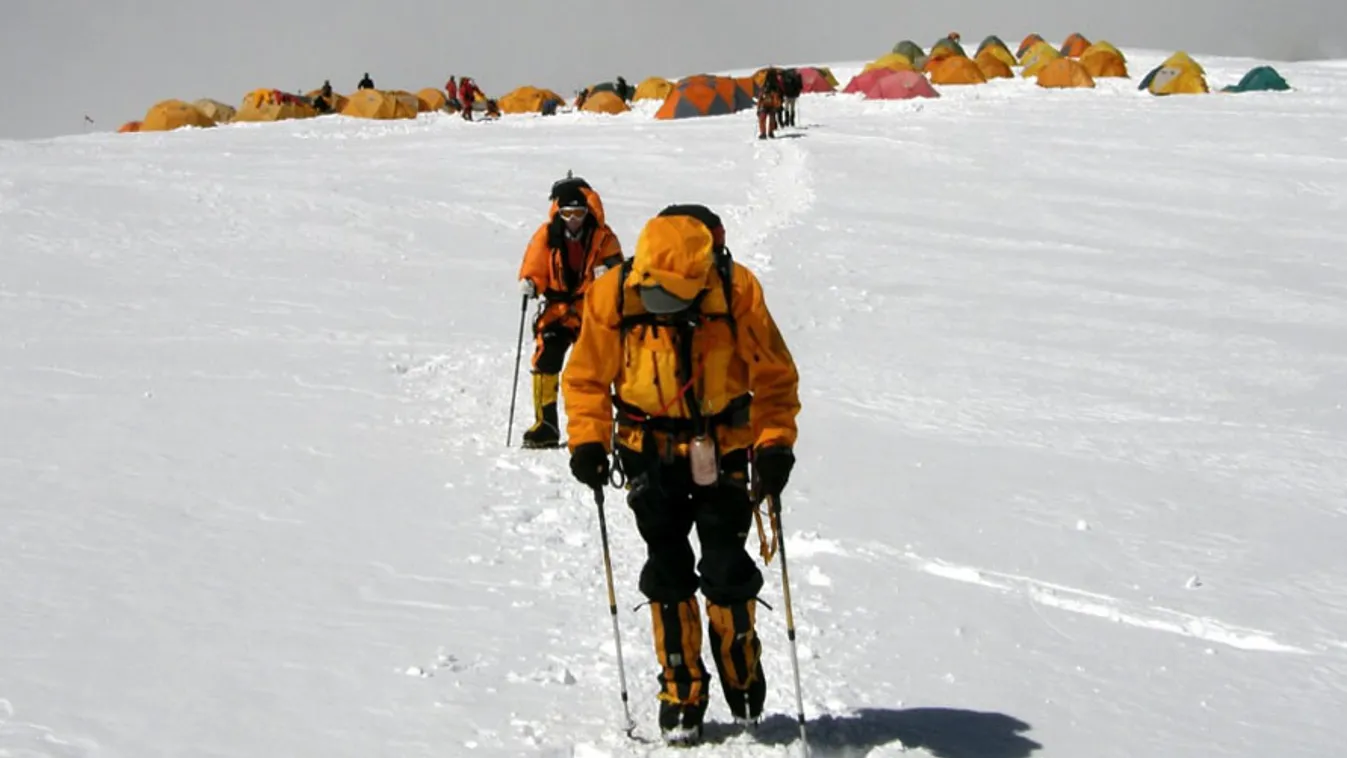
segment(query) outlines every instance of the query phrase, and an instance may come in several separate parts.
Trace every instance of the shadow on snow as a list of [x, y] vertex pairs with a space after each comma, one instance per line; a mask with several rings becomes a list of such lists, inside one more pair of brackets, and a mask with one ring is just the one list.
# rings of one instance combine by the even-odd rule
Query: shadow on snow
[[[826, 715], [806, 723], [812, 753], [819, 758], [860, 758], [880, 746], [897, 743], [909, 749], [920, 749], [937, 758], [1026, 758], [1043, 746], [1021, 734], [1032, 728], [1027, 723], [1002, 713], [931, 707], [904, 709], [867, 708], [845, 715]], [[794, 718], [778, 713], [767, 718], [758, 726], [755, 739], [762, 744], [784, 746], [798, 741], [798, 723]], [[707, 722], [703, 742], [721, 743], [740, 733], [738, 727]]]

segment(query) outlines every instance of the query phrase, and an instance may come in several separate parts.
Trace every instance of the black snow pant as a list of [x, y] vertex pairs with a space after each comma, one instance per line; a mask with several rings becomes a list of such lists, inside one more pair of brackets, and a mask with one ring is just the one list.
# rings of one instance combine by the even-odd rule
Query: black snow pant
[[[677, 457], [668, 462], [657, 456], [620, 448], [621, 463], [629, 482], [628, 504], [634, 515], [639, 532], [647, 547], [647, 558], [640, 575], [639, 588], [648, 599], [656, 603], [681, 603], [700, 591], [707, 600], [722, 607], [742, 604], [757, 597], [763, 586], [763, 575], [745, 547], [751, 529], [753, 508], [748, 489], [748, 454], [745, 449], [731, 452], [721, 457], [719, 482], [706, 488], [693, 483], [688, 459]], [[702, 558], [697, 563], [689, 538], [695, 527]]]

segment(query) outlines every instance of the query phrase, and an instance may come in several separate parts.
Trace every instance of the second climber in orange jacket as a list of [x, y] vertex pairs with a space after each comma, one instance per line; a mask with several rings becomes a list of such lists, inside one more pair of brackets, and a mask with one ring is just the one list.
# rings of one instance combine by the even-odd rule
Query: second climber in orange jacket
[[606, 223], [600, 197], [582, 178], [566, 178], [553, 185], [551, 216], [534, 234], [525, 252], [519, 273], [520, 291], [525, 297], [541, 297], [543, 301], [532, 326], [536, 345], [532, 360], [532, 377], [535, 423], [522, 437], [525, 448], [556, 448], [561, 442], [557, 407], [560, 375], [567, 353], [580, 331], [585, 296], [594, 280], [608, 270], [621, 265], [623, 254], [619, 239]]

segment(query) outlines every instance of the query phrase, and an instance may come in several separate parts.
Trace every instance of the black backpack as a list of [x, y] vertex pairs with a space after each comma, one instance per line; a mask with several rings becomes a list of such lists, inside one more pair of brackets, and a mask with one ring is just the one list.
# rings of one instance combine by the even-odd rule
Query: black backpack
[[[737, 335], [732, 303], [734, 262], [731, 253], [725, 243], [725, 230], [721, 218], [706, 206], [699, 204], [674, 204], [666, 207], [659, 213], [658, 217], [679, 216], [688, 216], [700, 221], [711, 233], [713, 240], [713, 264], [722, 284], [727, 313], [723, 317], [718, 315], [705, 316], [709, 318], [722, 318], [729, 323], [732, 334]], [[625, 315], [626, 282], [633, 264], [633, 258], [627, 258], [622, 262], [617, 307], [622, 331], [638, 324], [654, 322], [653, 314]]]

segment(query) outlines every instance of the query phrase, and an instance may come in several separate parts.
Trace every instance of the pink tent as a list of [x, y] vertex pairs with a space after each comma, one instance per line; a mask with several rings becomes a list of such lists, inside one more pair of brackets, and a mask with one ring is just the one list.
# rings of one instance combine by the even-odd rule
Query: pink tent
[[815, 68], [800, 68], [799, 71], [803, 85], [802, 90], [803, 93], [831, 93], [837, 91], [825, 75]]
[[860, 93], [869, 99], [908, 99], [918, 97], [936, 98], [940, 95], [923, 75], [913, 71], [895, 71], [884, 68], [876, 68], [858, 75], [849, 82], [844, 91], [848, 93]]

